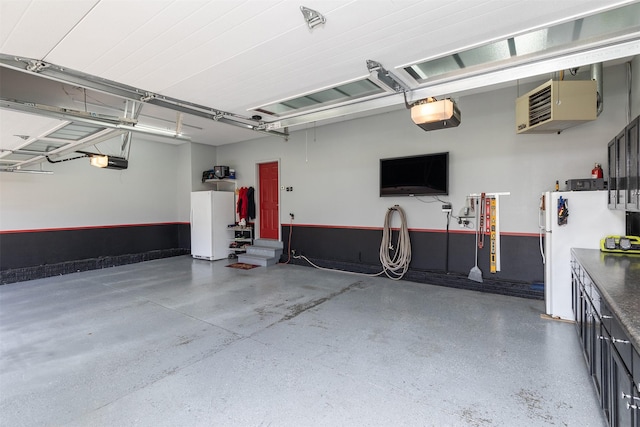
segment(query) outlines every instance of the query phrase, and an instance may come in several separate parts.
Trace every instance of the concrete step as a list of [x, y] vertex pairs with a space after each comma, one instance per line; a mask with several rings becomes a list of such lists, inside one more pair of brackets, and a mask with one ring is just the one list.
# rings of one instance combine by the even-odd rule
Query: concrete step
[[278, 240], [270, 239], [255, 239], [253, 243], [253, 245], [257, 246], [266, 247], [271, 247], [279, 249], [283, 249], [283, 242]]
[[278, 262], [283, 252], [283, 242], [277, 240], [267, 239], [256, 239], [251, 246], [246, 246], [246, 253], [238, 255], [238, 262], [240, 262], [257, 265], [264, 266], [274, 265]]
[[246, 253], [250, 255], [256, 255], [261, 256], [274, 257], [279, 259], [283, 252], [284, 251], [280, 248], [269, 247], [256, 245], [246, 247]]
[[248, 254], [238, 254], [238, 262], [243, 263], [252, 264], [262, 266], [268, 266], [273, 265], [277, 263], [279, 258], [274, 257], [270, 256]]

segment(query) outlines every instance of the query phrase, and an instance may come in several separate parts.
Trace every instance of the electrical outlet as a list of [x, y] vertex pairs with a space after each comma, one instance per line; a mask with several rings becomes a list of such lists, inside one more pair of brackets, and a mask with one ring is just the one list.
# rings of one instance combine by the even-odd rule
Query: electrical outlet
[[442, 205], [442, 212], [450, 212], [452, 211], [452, 207], [451, 203], [446, 203]]
[[293, 213], [288, 214], [290, 215], [291, 220], [294, 220], [295, 218], [295, 217]]

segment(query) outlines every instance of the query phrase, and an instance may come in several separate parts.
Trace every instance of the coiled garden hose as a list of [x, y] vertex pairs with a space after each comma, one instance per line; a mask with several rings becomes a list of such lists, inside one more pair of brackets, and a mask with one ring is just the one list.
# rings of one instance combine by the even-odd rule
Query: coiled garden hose
[[[380, 261], [382, 265], [384, 273], [390, 278], [394, 280], [400, 280], [408, 270], [411, 259], [411, 246], [405, 212], [399, 205], [395, 205], [387, 210], [384, 221], [383, 234], [380, 249]], [[393, 232], [391, 228], [392, 217], [396, 211], [400, 215], [401, 225], [395, 247], [393, 245], [392, 238]]]

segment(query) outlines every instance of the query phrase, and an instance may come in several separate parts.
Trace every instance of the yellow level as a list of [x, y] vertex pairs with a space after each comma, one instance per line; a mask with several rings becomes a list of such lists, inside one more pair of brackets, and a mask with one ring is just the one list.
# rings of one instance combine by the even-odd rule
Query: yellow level
[[491, 197], [490, 210], [490, 251], [490, 273], [496, 273], [497, 270], [496, 253], [496, 199]]

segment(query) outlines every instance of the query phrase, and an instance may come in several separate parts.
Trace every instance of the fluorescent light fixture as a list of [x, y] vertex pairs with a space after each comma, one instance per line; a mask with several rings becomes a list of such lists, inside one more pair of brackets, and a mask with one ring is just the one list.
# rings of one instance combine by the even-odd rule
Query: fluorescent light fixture
[[426, 131], [458, 126], [460, 123], [460, 112], [452, 99], [445, 99], [437, 101], [433, 98], [429, 98], [419, 102], [411, 107], [411, 117], [414, 123]]
[[117, 170], [127, 169], [128, 165], [128, 160], [122, 158], [104, 155], [91, 155], [90, 158], [90, 164], [95, 167], [111, 169], [119, 169]]

